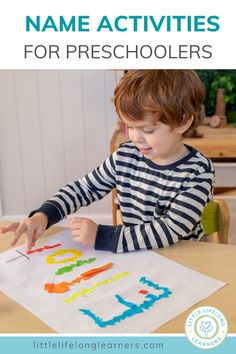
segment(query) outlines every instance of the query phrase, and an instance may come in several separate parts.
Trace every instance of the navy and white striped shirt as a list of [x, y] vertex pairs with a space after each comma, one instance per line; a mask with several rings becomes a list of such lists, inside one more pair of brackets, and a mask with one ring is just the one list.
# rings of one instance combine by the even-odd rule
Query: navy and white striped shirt
[[48, 227], [59, 221], [67, 215], [73, 213], [82, 206], [86, 206], [93, 202], [102, 198], [114, 188], [116, 188], [124, 225], [112, 226], [99, 225], [96, 239], [95, 248], [101, 250], [107, 250], [115, 252], [126, 252], [135, 250], [157, 248], [168, 246], [177, 242], [181, 239], [191, 239], [200, 240], [204, 235], [201, 223], [201, 217], [204, 206], [212, 199], [212, 192], [214, 177], [214, 169], [212, 162], [194, 148], [187, 146], [189, 154], [177, 162], [167, 165], [159, 165], [143, 156], [133, 143], [129, 142], [123, 144], [98, 167], [81, 179], [70, 183], [53, 197], [47, 201], [37, 210], [46, 214], [49, 222]]

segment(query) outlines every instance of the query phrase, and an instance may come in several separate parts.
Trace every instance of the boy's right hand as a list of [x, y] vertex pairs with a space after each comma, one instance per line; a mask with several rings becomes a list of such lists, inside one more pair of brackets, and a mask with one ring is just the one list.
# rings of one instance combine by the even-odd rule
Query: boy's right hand
[[3, 234], [9, 232], [14, 232], [15, 234], [10, 243], [11, 246], [15, 246], [23, 234], [24, 234], [26, 235], [26, 239], [27, 251], [30, 251], [33, 246], [34, 246], [37, 239], [43, 234], [46, 229], [48, 222], [47, 216], [43, 213], [40, 212], [36, 213], [31, 217], [27, 218], [20, 222], [15, 222], [7, 226], [0, 228], [0, 234], [2, 233]]

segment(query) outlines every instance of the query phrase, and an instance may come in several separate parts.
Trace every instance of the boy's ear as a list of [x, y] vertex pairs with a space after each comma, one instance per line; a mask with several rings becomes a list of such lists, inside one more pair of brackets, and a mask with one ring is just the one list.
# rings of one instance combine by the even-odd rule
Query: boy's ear
[[189, 116], [183, 115], [183, 119], [180, 126], [177, 128], [179, 133], [182, 134], [184, 134], [189, 128], [192, 124], [194, 118], [193, 116]]

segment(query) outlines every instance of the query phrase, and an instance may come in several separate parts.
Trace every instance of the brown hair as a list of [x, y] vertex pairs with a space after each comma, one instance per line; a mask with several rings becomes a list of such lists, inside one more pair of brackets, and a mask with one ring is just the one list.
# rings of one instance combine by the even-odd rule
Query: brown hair
[[117, 85], [114, 92], [114, 101], [117, 113], [122, 120], [122, 117], [131, 120], [142, 120], [148, 114], [152, 115], [154, 123], [160, 121], [174, 128], [181, 125], [186, 118], [193, 117], [193, 123], [186, 133], [188, 134], [200, 124], [201, 120], [201, 106], [204, 102], [205, 94], [204, 86], [196, 72], [192, 70], [128, 70], [121, 79]]

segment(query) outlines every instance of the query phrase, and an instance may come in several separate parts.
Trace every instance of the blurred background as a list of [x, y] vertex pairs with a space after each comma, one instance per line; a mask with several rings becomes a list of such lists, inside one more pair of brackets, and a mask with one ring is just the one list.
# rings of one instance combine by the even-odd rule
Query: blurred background
[[[118, 124], [118, 119], [112, 101], [113, 91], [123, 72], [118, 70], [0, 70], [0, 219], [12, 220], [24, 217], [68, 182], [82, 177], [102, 162], [119, 143], [119, 139], [114, 141], [114, 132], [121, 131], [122, 139], [127, 139], [122, 125]], [[228, 137], [233, 141], [236, 149], [236, 70], [196, 70], [206, 87], [206, 100], [203, 109], [203, 125], [193, 138], [198, 138], [202, 140], [210, 134], [209, 142], [215, 137], [220, 137], [231, 147]], [[230, 228], [229, 243], [236, 243], [236, 155], [230, 153], [230, 158], [223, 156], [220, 150], [213, 152], [217, 157], [214, 161], [216, 168], [217, 193], [216, 197], [226, 200], [230, 210]], [[114, 221], [112, 214], [115, 200], [114, 196], [109, 195], [105, 198], [86, 208], [81, 208], [79, 214], [93, 219], [99, 223], [110, 224]], [[111, 142], [113, 136], [113, 149]]]

